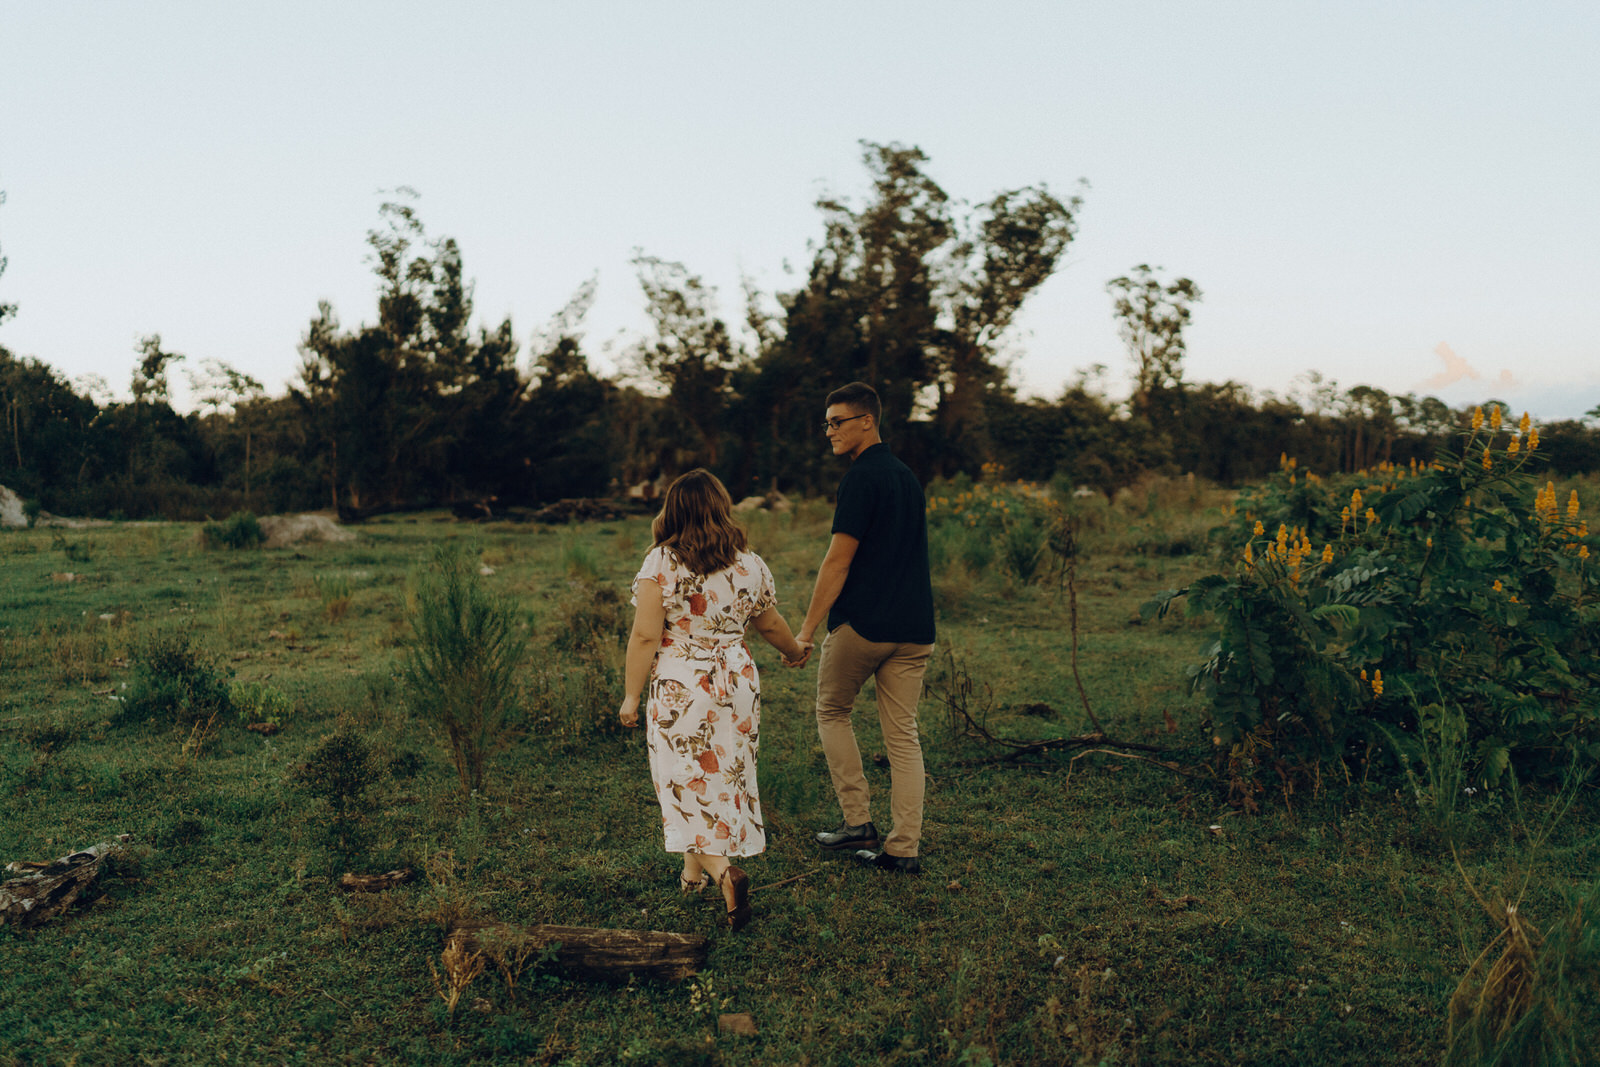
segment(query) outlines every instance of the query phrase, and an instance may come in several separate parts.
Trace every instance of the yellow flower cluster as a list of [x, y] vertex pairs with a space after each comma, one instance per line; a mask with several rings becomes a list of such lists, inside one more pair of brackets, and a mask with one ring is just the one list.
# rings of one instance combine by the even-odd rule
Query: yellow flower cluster
[[1485, 445], [1482, 456], [1482, 466], [1483, 470], [1488, 471], [1492, 469], [1492, 457], [1490, 447]]
[[[1291, 582], [1297, 584], [1299, 580], [1302, 562], [1314, 549], [1303, 528], [1290, 529], [1287, 525], [1280, 525], [1275, 539], [1267, 543], [1264, 559], [1278, 561], [1287, 566]], [[1251, 546], [1246, 545], [1245, 562], [1253, 565], [1254, 558]], [[1331, 560], [1331, 545], [1324, 555], [1324, 562]]]
[[1474, 431], [1481, 429], [1484, 421], [1484, 413], [1482, 407], [1480, 406], [1475, 408], [1471, 418], [1471, 429]]
[[1491, 431], [1498, 431], [1502, 423], [1503, 411], [1502, 407], [1498, 403], [1491, 406], [1489, 421]]
[[1530, 453], [1538, 448], [1538, 437], [1537, 430], [1532, 428], [1530, 415], [1524, 411], [1518, 425], [1518, 435], [1509, 442], [1507, 449], [1510, 454], [1518, 454], [1525, 445]]
[[1362, 682], [1370, 684], [1373, 692], [1374, 696], [1381, 696], [1383, 692], [1384, 683], [1382, 678], [1381, 669], [1375, 669], [1369, 682], [1367, 670], [1361, 669], [1360, 676]]
[[1535, 512], [1541, 523], [1550, 524], [1557, 522], [1559, 509], [1556, 491], [1553, 482], [1547, 482], [1546, 486], [1537, 492], [1534, 505]]

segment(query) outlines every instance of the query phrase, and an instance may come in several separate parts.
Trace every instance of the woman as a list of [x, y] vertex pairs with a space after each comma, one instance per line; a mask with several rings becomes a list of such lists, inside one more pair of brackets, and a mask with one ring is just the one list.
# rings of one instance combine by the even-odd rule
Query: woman
[[766, 848], [756, 775], [760, 709], [758, 674], [743, 638], [749, 624], [782, 654], [786, 665], [802, 666], [807, 656], [776, 609], [774, 584], [766, 564], [748, 549], [746, 534], [732, 519], [732, 499], [718, 478], [699, 468], [673, 481], [652, 527], [654, 543], [633, 583], [636, 614], [626, 656], [625, 695], [618, 715], [625, 726], [638, 724], [640, 696], [653, 665], [646, 730], [651, 774], [661, 810], [666, 851], [685, 856], [680, 881], [684, 892], [698, 892], [711, 883], [721, 887], [732, 929], [741, 929], [750, 918], [748, 878], [730, 859], [756, 855]]

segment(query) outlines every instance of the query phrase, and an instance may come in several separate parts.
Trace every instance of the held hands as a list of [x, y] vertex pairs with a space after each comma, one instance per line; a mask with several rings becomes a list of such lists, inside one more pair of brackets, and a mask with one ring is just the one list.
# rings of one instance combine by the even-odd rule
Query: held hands
[[619, 719], [623, 726], [636, 727], [639, 721], [638, 708], [640, 698], [636, 696], [624, 698], [619, 710]]
[[802, 641], [797, 640], [796, 645], [797, 653], [793, 656], [784, 656], [782, 660], [784, 667], [802, 668], [807, 664], [814, 647], [814, 643], [808, 640]]

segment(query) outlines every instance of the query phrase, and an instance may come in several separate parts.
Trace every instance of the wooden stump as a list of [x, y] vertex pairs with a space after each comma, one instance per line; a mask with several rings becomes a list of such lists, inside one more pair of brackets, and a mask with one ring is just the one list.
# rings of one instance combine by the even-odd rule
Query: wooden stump
[[8, 922], [26, 928], [40, 925], [65, 912], [98, 877], [105, 861], [126, 851], [125, 846], [132, 836], [124, 834], [49, 862], [15, 861], [5, 868], [6, 873], [21, 875], [0, 882], [0, 926]]
[[559, 942], [554, 967], [569, 977], [624, 981], [630, 976], [675, 982], [698, 972], [708, 957], [708, 943], [704, 936], [655, 931], [547, 925], [521, 926], [500, 923], [460, 924], [448, 936], [446, 953], [482, 954], [503, 970], [511, 959], [518, 970], [528, 958]]

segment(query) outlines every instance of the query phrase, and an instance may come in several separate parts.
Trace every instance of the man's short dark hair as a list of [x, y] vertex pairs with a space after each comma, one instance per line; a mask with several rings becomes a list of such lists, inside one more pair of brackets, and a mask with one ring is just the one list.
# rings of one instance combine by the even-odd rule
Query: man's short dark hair
[[870, 414], [876, 423], [881, 423], [881, 403], [877, 392], [869, 385], [863, 382], [856, 381], [837, 388], [827, 395], [825, 406], [843, 405], [864, 414]]

